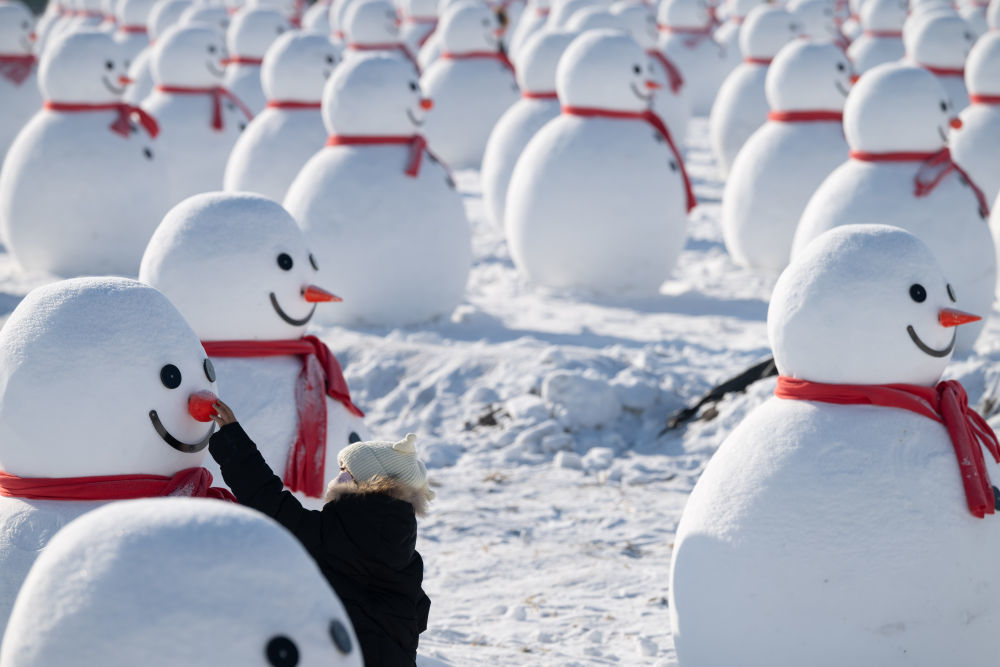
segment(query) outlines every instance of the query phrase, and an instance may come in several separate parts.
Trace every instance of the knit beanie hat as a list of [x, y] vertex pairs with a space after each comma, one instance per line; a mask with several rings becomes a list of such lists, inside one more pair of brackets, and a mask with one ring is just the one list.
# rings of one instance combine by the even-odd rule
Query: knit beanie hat
[[417, 458], [415, 449], [416, 435], [411, 433], [402, 440], [397, 442], [374, 441], [353, 443], [341, 451], [338, 458], [338, 463], [346, 468], [356, 482], [363, 483], [379, 476], [392, 478], [411, 488], [423, 491], [430, 500], [436, 495], [429, 489], [425, 465]]

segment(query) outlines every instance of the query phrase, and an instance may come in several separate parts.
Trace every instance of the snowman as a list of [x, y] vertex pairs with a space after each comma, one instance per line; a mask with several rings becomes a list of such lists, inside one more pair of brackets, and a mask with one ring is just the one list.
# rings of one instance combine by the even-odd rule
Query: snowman
[[500, 40], [501, 27], [495, 14], [484, 5], [472, 3], [461, 3], [443, 13], [438, 31], [442, 47], [441, 57], [428, 67], [421, 78], [421, 87], [435, 103], [434, 113], [428, 115], [423, 130], [431, 148], [451, 167], [457, 169], [479, 169], [490, 133], [502, 114], [520, 97], [513, 66], [503, 53]]
[[162, 132], [163, 151], [168, 173], [167, 187], [173, 204], [193, 194], [220, 189], [228, 156], [240, 134], [253, 116], [238, 97], [222, 86], [226, 53], [221, 32], [203, 23], [190, 26], [173, 26], [156, 44], [153, 56], [153, 73], [156, 86], [153, 92], [143, 103], [143, 108], [159, 120]]
[[396, 54], [412, 63], [415, 73], [419, 74], [419, 67], [406, 42], [401, 39], [397, 10], [393, 3], [388, 0], [356, 0], [345, 13], [342, 26], [347, 41], [344, 53], [345, 59], [372, 52]]
[[969, 97], [965, 84], [964, 73], [965, 61], [976, 39], [972, 31], [962, 18], [956, 15], [934, 17], [922, 22], [904, 38], [904, 42], [908, 60], [934, 74], [945, 89], [956, 111], [961, 112], [969, 103]]
[[399, 4], [402, 17], [400, 29], [400, 38], [407, 46], [411, 53], [418, 53], [423, 46], [435, 31], [438, 23], [437, 0], [402, 0]]
[[[989, 202], [968, 175], [952, 161], [946, 146], [948, 125], [960, 126], [947, 96], [935, 77], [924, 69], [901, 64], [888, 64], [871, 69], [855, 86], [844, 107], [844, 127], [851, 157], [830, 174], [809, 200], [794, 236], [792, 258], [814, 238], [833, 227], [875, 221], [898, 226], [916, 235], [930, 247], [945, 268], [963, 308], [986, 316], [990, 311], [996, 279], [996, 260], [988, 226]], [[962, 328], [958, 336], [957, 353], [967, 353], [982, 329], [982, 322]]]
[[[152, 238], [143, 259], [139, 278], [163, 292], [188, 320], [202, 340], [218, 375], [221, 393], [239, 415], [271, 468], [283, 474], [284, 484], [306, 504], [318, 510], [328, 481], [337, 476], [337, 454], [350, 443], [368, 439], [361, 412], [353, 403], [337, 359], [322, 342], [304, 332], [319, 304], [337, 299], [330, 293], [313, 285], [319, 267], [296, 223], [278, 203], [253, 194], [206, 193], [189, 198], [170, 211]], [[207, 466], [221, 480], [213, 460]], [[204, 285], [214, 285], [207, 294]]]
[[411, 65], [398, 57], [371, 54], [341, 62], [324, 88], [322, 113], [329, 136], [326, 146], [307, 162], [290, 187], [283, 203], [302, 228], [313, 251], [323, 259], [326, 279], [345, 302], [316, 315], [320, 322], [390, 325], [420, 322], [449, 314], [462, 298], [471, 263], [470, 231], [461, 200], [445, 168], [426, 151], [426, 144], [419, 132], [432, 102], [424, 97]]
[[114, 35], [115, 40], [121, 45], [124, 58], [130, 65], [141, 52], [148, 47], [150, 42], [147, 24], [151, 10], [155, 4], [155, 0], [120, 0], [116, 9], [116, 23]]
[[302, 167], [324, 145], [326, 134], [320, 110], [323, 85], [332, 73], [337, 61], [336, 50], [326, 35], [290, 31], [278, 39], [265, 56], [262, 71], [262, 84], [268, 100], [265, 110], [256, 116], [239, 138], [229, 156], [224, 176], [224, 189], [228, 191], [245, 191], [258, 193], [278, 201], [283, 199], [291, 183]]
[[724, 49], [726, 57], [726, 64], [724, 68], [724, 77], [743, 61], [743, 57], [739, 42], [741, 29], [749, 12], [759, 5], [766, 4], [766, 0], [727, 0], [724, 4], [726, 11], [725, 21], [717, 28], [714, 34], [715, 39]]
[[211, 364], [192, 329], [162, 294], [135, 281], [118, 278], [82, 278], [55, 283], [33, 290], [16, 308], [0, 331], [0, 633], [5, 625], [17, 591], [40, 550], [64, 523], [111, 500], [164, 495], [232, 496], [211, 487], [211, 475], [200, 466], [207, 453], [208, 439], [215, 427], [208, 422], [215, 389]]
[[590, 31], [575, 39], [560, 60], [555, 80], [563, 113], [536, 133], [517, 160], [509, 185], [504, 218], [510, 252], [520, 274], [531, 283], [554, 288], [578, 288], [602, 294], [654, 293], [668, 276], [685, 242], [687, 213], [695, 204], [681, 156], [664, 124], [650, 109], [652, 62], [635, 40], [620, 31]]
[[798, 36], [818, 41], [833, 41], [846, 50], [847, 43], [840, 31], [836, 19], [834, 4], [829, 0], [790, 0], [786, 7], [797, 19], [801, 32]]
[[0, 5], [0, 99], [4, 100], [0, 107], [0, 166], [8, 149], [21, 128], [41, 106], [42, 102], [38, 88], [36, 59], [32, 52], [32, 42], [34, 18], [27, 6], [18, 1], [1, 0]]
[[185, 10], [192, 6], [191, 0], [157, 0], [150, 12], [146, 25], [149, 45], [134, 57], [128, 69], [129, 82], [123, 95], [124, 101], [137, 107], [152, 92], [155, 85], [153, 78], [152, 65], [155, 42], [173, 25], [178, 23]]
[[899, 228], [880, 225], [851, 225], [826, 232], [796, 256], [776, 284], [768, 312], [768, 333], [780, 376], [774, 396], [740, 423], [712, 458], [690, 496], [677, 530], [670, 577], [670, 613], [678, 659], [686, 667], [738, 665], [837, 667], [850, 664], [889, 667], [993, 664], [1000, 652], [997, 552], [1000, 548], [1000, 518], [995, 511], [1000, 449], [989, 425], [968, 406], [965, 391], [956, 381], [938, 382], [956, 344], [956, 326], [978, 318], [956, 309], [955, 290], [926, 244]]
[[659, 6], [658, 20], [661, 37], [659, 46], [664, 55], [679, 69], [684, 82], [692, 113], [696, 115], [706, 115], [712, 107], [713, 101], [727, 70], [725, 49], [712, 37], [717, 25], [710, 7], [700, 0], [667, 0]]
[[855, 77], [848, 58], [837, 45], [799, 39], [785, 46], [775, 58], [767, 73], [766, 90], [771, 109], [766, 123], [753, 134], [738, 153], [725, 185], [721, 206], [720, 221], [727, 250], [737, 264], [776, 275], [787, 265], [795, 232], [801, 215], [812, 194], [832, 171], [842, 163], [849, 150], [841, 127], [843, 106]]
[[488, 219], [501, 231], [504, 227], [504, 211], [510, 178], [517, 160], [530, 139], [548, 122], [560, 115], [560, 104], [555, 90], [556, 70], [560, 57], [576, 36], [572, 31], [538, 32], [527, 40], [518, 61], [518, 79], [522, 98], [508, 109], [496, 124], [486, 145], [481, 170], [481, 183], [483, 203]]
[[343, 606], [304, 547], [282, 526], [254, 510], [231, 504], [192, 499], [160, 499], [120, 502], [97, 510], [70, 523], [54, 537], [25, 582], [0, 653], [0, 665], [7, 667], [142, 665], [146, 667], [174, 667], [178, 665], [309, 666], [361, 667], [363, 663], [359, 643]]
[[905, 51], [902, 40], [902, 27], [908, 13], [908, 2], [904, 0], [867, 0], [861, 9], [860, 20], [864, 31], [849, 45], [847, 53], [860, 75], [878, 65], [898, 61], [904, 57]]
[[758, 128], [765, 123], [769, 109], [765, 91], [766, 74], [771, 61], [782, 47], [801, 33], [801, 27], [793, 14], [782, 8], [772, 5], [761, 5], [749, 13], [740, 33], [741, 50], [745, 61], [731, 71], [718, 90], [709, 118], [709, 141], [722, 176], [727, 175], [741, 147]]
[[290, 22], [281, 11], [271, 8], [248, 8], [237, 12], [226, 32], [226, 42], [229, 54], [226, 63], [224, 86], [245, 104], [252, 114], [256, 114], [264, 108], [266, 101], [261, 82], [261, 68], [262, 60], [269, 46], [285, 32], [291, 30]]
[[1000, 193], [1000, 32], [990, 32], [977, 40], [970, 53], [965, 68], [965, 76], [972, 103], [960, 113], [962, 127], [950, 133], [950, 145], [955, 161], [964, 168], [982, 189], [987, 200], [993, 202]]
[[154, 118], [121, 102], [125, 70], [113, 38], [103, 31], [83, 30], [52, 39], [39, 67], [39, 85], [45, 99], [44, 106], [25, 124], [9, 149], [0, 174], [0, 229], [8, 250], [23, 269], [65, 276], [109, 273], [135, 275], [142, 252], [157, 222], [169, 205], [162, 184], [166, 172], [155, 138], [159, 130]]
[[505, 41], [508, 53], [516, 60], [520, 57], [520, 50], [529, 38], [538, 31], [544, 28], [550, 14], [550, 0], [530, 0], [523, 12], [517, 25], [514, 29], [506, 32]]

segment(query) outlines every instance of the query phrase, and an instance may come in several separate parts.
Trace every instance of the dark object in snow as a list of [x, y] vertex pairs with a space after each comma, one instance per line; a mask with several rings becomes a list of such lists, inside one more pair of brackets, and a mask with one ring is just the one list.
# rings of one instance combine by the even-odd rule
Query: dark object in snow
[[[666, 427], [658, 434], [661, 436], [694, 418], [705, 404], [715, 403], [722, 399], [726, 394], [745, 391], [750, 385], [759, 380], [777, 375], [777, 369], [772, 356], [748, 369], [739, 375], [729, 379], [713, 388], [695, 404], [677, 411], [668, 417]], [[712, 411], [711, 417], [716, 416], [716, 412]]]

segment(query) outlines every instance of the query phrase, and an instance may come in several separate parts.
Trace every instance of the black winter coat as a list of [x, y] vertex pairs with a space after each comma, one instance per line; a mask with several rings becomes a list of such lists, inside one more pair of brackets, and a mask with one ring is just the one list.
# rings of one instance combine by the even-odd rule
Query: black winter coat
[[294, 534], [312, 556], [344, 605], [358, 637], [366, 667], [383, 666], [399, 667], [415, 665], [419, 634], [426, 629], [430, 601], [422, 589], [423, 565], [421, 557], [415, 549], [417, 528], [413, 505], [399, 498], [392, 488], [339, 485], [344, 489], [320, 510], [307, 510], [283, 486], [238, 422], [223, 427], [211, 437], [209, 450], [221, 468], [223, 478], [241, 504], [256, 509], [273, 518]]

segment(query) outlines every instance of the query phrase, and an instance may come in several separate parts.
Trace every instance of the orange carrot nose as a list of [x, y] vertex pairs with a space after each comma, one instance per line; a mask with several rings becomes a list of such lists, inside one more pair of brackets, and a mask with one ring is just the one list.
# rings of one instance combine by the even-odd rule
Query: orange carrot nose
[[963, 124], [960, 118], [954, 116], [949, 122], [950, 126], [955, 129], [962, 129]]
[[661, 84], [656, 81], [652, 80], [646, 80], [645, 83], [646, 88], [652, 90], [660, 89], [662, 87]]
[[952, 327], [981, 320], [982, 318], [979, 316], [955, 309], [944, 308], [939, 311], [939, 321], [942, 326], [947, 327]]
[[425, 110], [431, 110], [434, 105], [433, 100], [428, 98], [420, 99], [420, 107]]
[[493, 30], [493, 35], [498, 37], [502, 37], [503, 36], [505, 32], [505, 26], [501, 26], [496, 28]]
[[119, 83], [126, 86], [131, 84], [134, 83], [133, 79], [123, 75], [118, 77], [118, 79]]
[[216, 413], [215, 405], [219, 399], [211, 392], [207, 391], [200, 391], [190, 395], [188, 403], [188, 411], [195, 420], [202, 422], [207, 422], [211, 420], [211, 416]]
[[850, 79], [851, 83], [853, 84], [857, 83], [860, 78], [860, 75], [856, 74], [851, 74]]
[[305, 301], [312, 303], [327, 302], [339, 302], [343, 300], [341, 298], [321, 288], [314, 285], [307, 285], [302, 291], [302, 295]]

